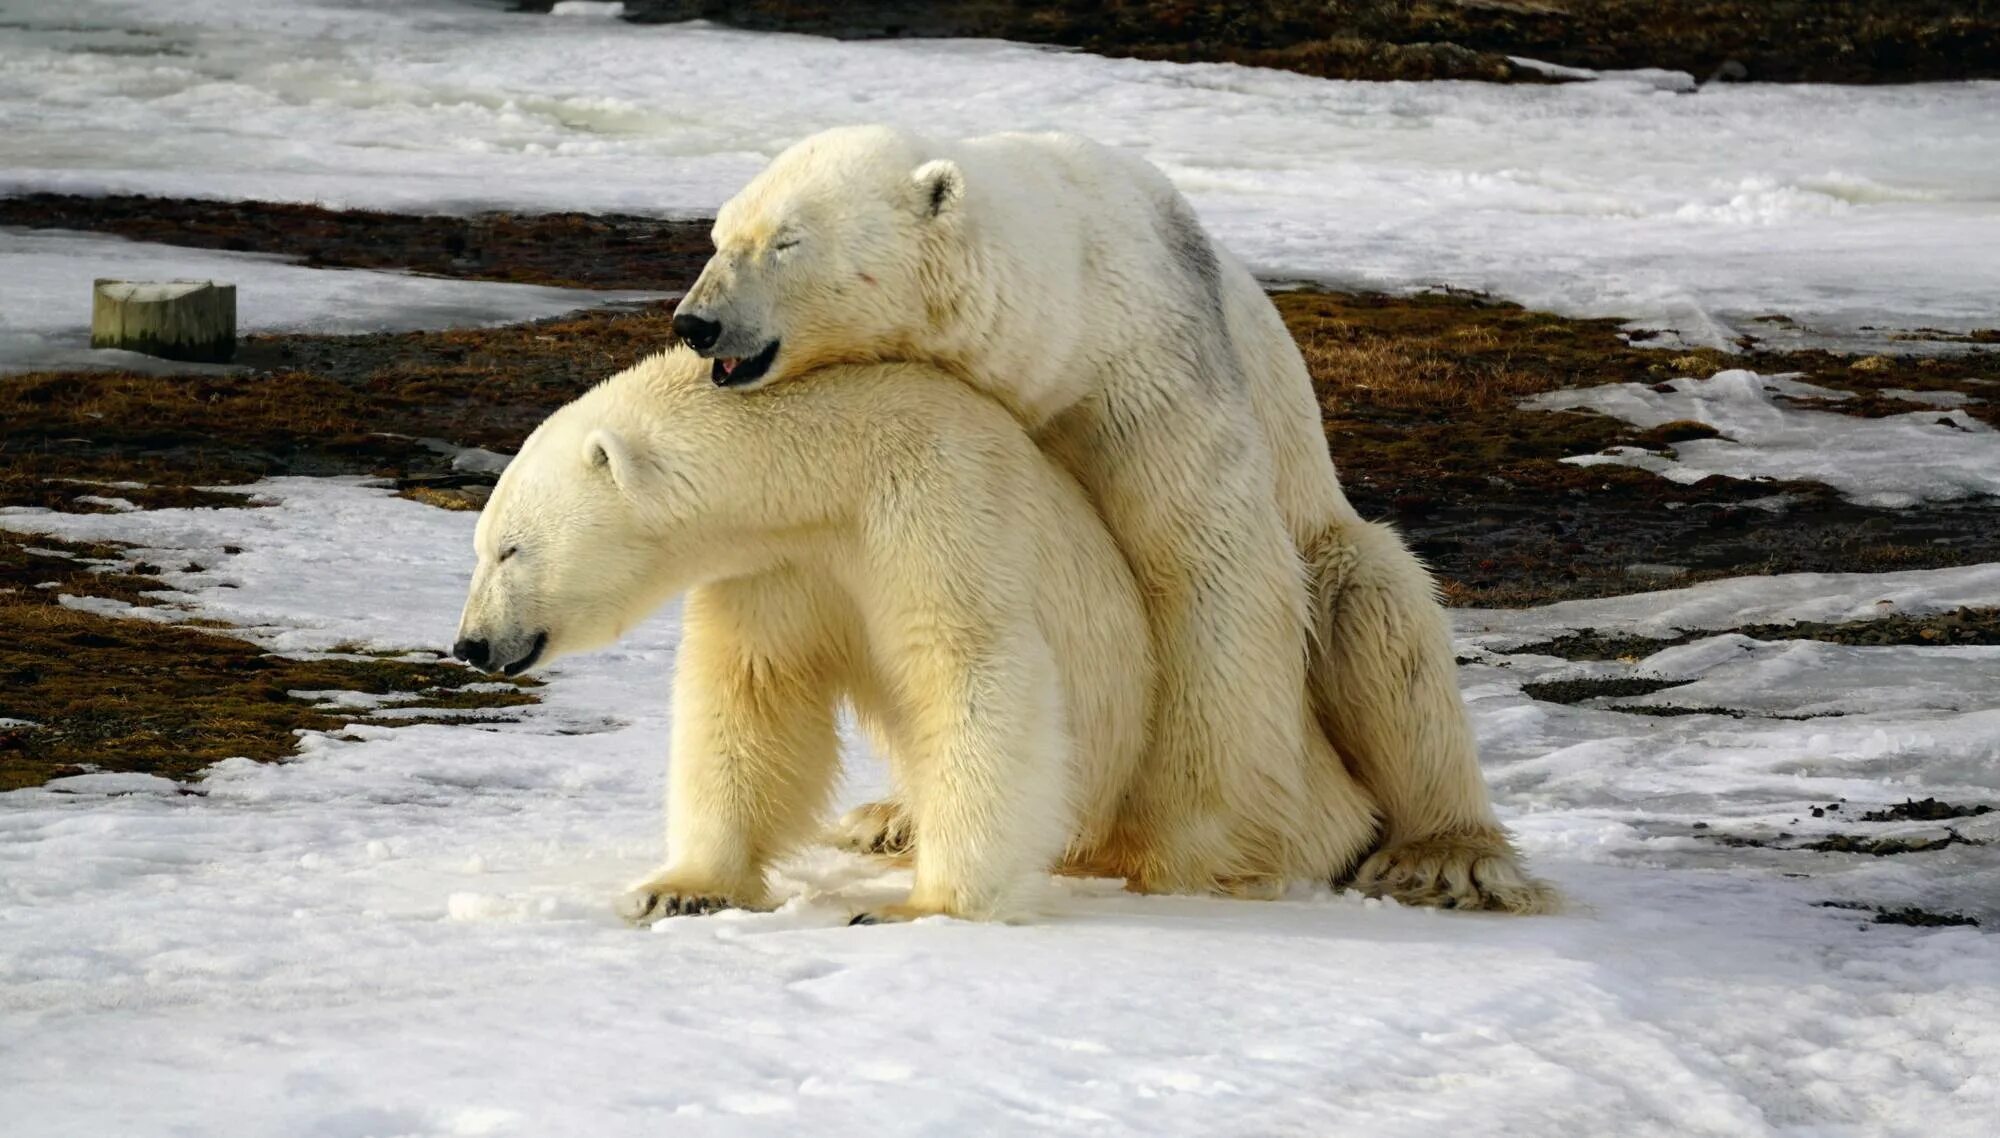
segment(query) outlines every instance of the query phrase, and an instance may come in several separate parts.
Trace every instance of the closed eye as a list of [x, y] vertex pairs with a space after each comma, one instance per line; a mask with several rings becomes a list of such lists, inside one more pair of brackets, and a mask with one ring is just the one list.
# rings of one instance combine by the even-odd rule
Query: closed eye
[[518, 545], [511, 545], [502, 549], [499, 554], [497, 560], [499, 562], [505, 562], [514, 556], [519, 550]]
[[782, 252], [795, 247], [800, 243], [800, 239], [796, 238], [789, 238], [777, 242], [773, 246], [774, 251]]

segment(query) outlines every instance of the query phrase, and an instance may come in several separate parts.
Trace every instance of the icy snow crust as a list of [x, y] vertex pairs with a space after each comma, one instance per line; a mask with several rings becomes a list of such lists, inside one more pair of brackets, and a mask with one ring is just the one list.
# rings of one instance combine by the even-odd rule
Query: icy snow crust
[[1870, 325], [1954, 329], [1991, 324], [2000, 278], [2000, 83], [1964, 83], [1885, 88], [1733, 85], [1678, 95], [1653, 72], [1550, 88], [1454, 83], [1344, 83], [1234, 66], [1115, 60], [988, 41], [843, 42], [691, 26], [635, 27], [598, 19], [536, 17], [444, 0], [198, 0], [166, 5], [138, 0], [0, 1], [0, 187], [308, 200], [393, 209], [524, 207], [708, 214], [786, 143], [825, 126], [880, 119], [946, 135], [1062, 127], [1143, 152], [1175, 177], [1223, 240], [1263, 273], [1392, 288], [1438, 284], [1492, 290], [1535, 307], [1673, 326], [1692, 341], [1726, 345], [1743, 317], [1777, 311], [1839, 335]]
[[[354, 728], [304, 740], [301, 759], [281, 765], [222, 763], [192, 798], [146, 776], [87, 776], [0, 797], [0, 1115], [18, 1135], [925, 1134], [1985, 1135], [2000, 1088], [2000, 942], [1982, 930], [1882, 927], [1817, 902], [1925, 903], [1995, 919], [2000, 863], [1985, 846], [1879, 859], [1719, 849], [1695, 832], [1815, 835], [1805, 805], [1845, 797], [1849, 813], [1909, 796], [2000, 798], [2000, 649], [1840, 648], [1720, 637], [1657, 653], [1637, 670], [1699, 680], [1697, 704], [1850, 715], [1806, 720], [1650, 717], [1528, 700], [1522, 681], [1627, 668], [1506, 654], [1491, 647], [1581, 626], [1640, 631], [1864, 612], [1886, 600], [1904, 611], [2000, 601], [2000, 568], [1923, 573], [1755, 579], [1515, 613], [1461, 613], [1466, 685], [1500, 803], [1534, 861], [1578, 902], [1570, 916], [1523, 920], [1402, 910], [1306, 890], [1281, 903], [1128, 897], [1101, 882], [1062, 885], [1052, 918], [1031, 926], [843, 926], [850, 908], [907, 884], [830, 851], [808, 855], [784, 874], [794, 900], [778, 913], [664, 921], [649, 935], [619, 925], [608, 899], [655, 859], [676, 616], [664, 613], [614, 651], [560, 662], [542, 704], [515, 724]], [[154, 564], [208, 563], [209, 574], [165, 574], [189, 612], [236, 622], [275, 649], [434, 647], [449, 638], [470, 566], [471, 517], [415, 505], [353, 480], [281, 479], [253, 488], [271, 508], [79, 515], [10, 510], [0, 526], [73, 538], [133, 540]], [[879, 789], [880, 770], [852, 743], [849, 800]], [[2000, 837], [1992, 816], [1954, 824], [1967, 837]]]
[[1674, 457], [1629, 446], [1564, 460], [1578, 465], [1621, 464], [1648, 470], [1685, 484], [1717, 474], [1735, 478], [1819, 481], [1861, 505], [1895, 508], [1968, 497], [2000, 495], [2000, 433], [1956, 407], [1869, 419], [1796, 406], [1787, 399], [1846, 400], [1850, 394], [1782, 376], [1768, 376], [1745, 370], [1724, 370], [1704, 380], [1683, 377], [1661, 385], [1623, 383], [1542, 393], [1524, 401], [1524, 406], [1548, 410], [1588, 409], [1608, 414], [1644, 429], [1690, 419], [1717, 428], [1721, 437], [1674, 442]]

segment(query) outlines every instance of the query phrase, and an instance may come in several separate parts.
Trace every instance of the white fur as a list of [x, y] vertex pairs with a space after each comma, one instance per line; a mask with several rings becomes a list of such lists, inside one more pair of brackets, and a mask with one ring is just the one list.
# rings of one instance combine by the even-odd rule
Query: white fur
[[1523, 910], [1547, 907], [1553, 896], [1522, 873], [1488, 802], [1431, 578], [1388, 528], [1362, 522], [1339, 488], [1305, 366], [1276, 312], [1246, 270], [1206, 238], [1187, 203], [1152, 166], [1070, 135], [1001, 135], [947, 144], [877, 126], [826, 131], [787, 150], [718, 213], [715, 255], [680, 310], [722, 324], [714, 355], [744, 358], [777, 344], [765, 384], [836, 361], [914, 359], [945, 369], [1002, 401], [1087, 488], [1140, 579], [1162, 675], [1148, 774], [1135, 790], [1145, 888], [1264, 890], [1294, 871], [1341, 878], [1373, 847], [1359, 883], [1415, 901]]
[[677, 593], [688, 592], [675, 684], [666, 868], [632, 894], [627, 913], [639, 917], [770, 903], [764, 872], [776, 857], [819, 834], [838, 767], [834, 722], [839, 701], [850, 700], [886, 755], [918, 840], [910, 902], [883, 914], [1009, 918], [1032, 912], [1036, 888], [1059, 863], [1104, 863], [1145, 738], [1152, 671], [1137, 588], [1116, 547], [1073, 480], [1045, 458], [1005, 411], [951, 378], [917, 365], [841, 368], [750, 396], [715, 390], [703, 362], [684, 350], [644, 361], [559, 410], [532, 435], [499, 482], [477, 528], [479, 563], [460, 634], [502, 645], [545, 640], [544, 658], [601, 644]]

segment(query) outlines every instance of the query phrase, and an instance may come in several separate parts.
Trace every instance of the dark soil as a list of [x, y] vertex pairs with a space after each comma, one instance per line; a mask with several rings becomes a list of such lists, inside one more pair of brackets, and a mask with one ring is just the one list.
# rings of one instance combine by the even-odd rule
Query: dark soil
[[1821, 903], [1822, 907], [1870, 913], [1874, 924], [1919, 927], [1979, 927], [1980, 923], [1977, 919], [1959, 914], [1939, 913], [1912, 906], [1889, 907], [1859, 903], [1830, 901]]
[[1645, 695], [1687, 684], [1691, 680], [1656, 677], [1613, 677], [1607, 678], [1560, 680], [1527, 683], [1522, 686], [1523, 693], [1536, 700], [1569, 705], [1578, 704], [1594, 698], [1624, 698]]
[[1993, 807], [1982, 804], [1964, 806], [1946, 803], [1932, 797], [1920, 801], [1909, 800], [1881, 810], [1866, 812], [1860, 817], [1863, 822], [1937, 821], [1980, 816], [1993, 812]]
[[239, 203], [126, 195], [90, 198], [52, 193], [0, 198], [0, 225], [104, 232], [138, 240], [193, 247], [294, 256], [315, 267], [401, 269], [457, 278], [614, 290], [678, 290], [693, 279], [711, 251], [707, 222], [673, 221], [627, 215], [485, 213], [469, 217], [404, 215], [358, 210], [329, 210], [305, 204]]
[[1510, 653], [1546, 655], [1572, 660], [1636, 660], [1671, 647], [1733, 631], [1760, 640], [1811, 640], [1858, 646], [1916, 645], [1921, 646], [1966, 645], [2000, 645], [2000, 609], [1966, 607], [1953, 612], [1919, 617], [1893, 616], [1854, 622], [1801, 622], [1779, 625], [1757, 624], [1722, 630], [1704, 630], [1661, 639], [1599, 633], [1595, 630], [1584, 630], [1559, 638], [1509, 649]]
[[[1571, 706], [1595, 699], [1619, 699], [1645, 695], [1686, 685], [1692, 680], [1642, 676], [1625, 676], [1541, 681], [1522, 684], [1521, 691], [1532, 699]], [[1715, 706], [1678, 706], [1605, 704], [1603, 710], [1659, 717], [1714, 715], [1737, 719], [1753, 718], [1797, 721], [1828, 716], [1793, 715], [1758, 712]]]
[[[1022, 3], [1009, 0], [875, 0], [838, 4], [794, 0], [625, 0], [628, 18], [641, 23], [705, 19], [754, 30], [780, 30], [860, 39], [914, 36], [976, 36], [1069, 46], [1108, 56], [1243, 63], [1332, 78], [1545, 81], [1540, 74], [1510, 63], [1511, 55], [1588, 68], [1671, 67], [1697, 76], [1776, 82], [1874, 83], [2000, 77], [2000, 7], [1985, 0], [1508, 0], [1274, 0], [1253, 4], [1198, 3], [1191, 0], [1067, 0], [1061, 3]], [[553, 0], [521, 0], [524, 10], [547, 10]]]
[[1818, 852], [1862, 854], [1877, 857], [1941, 850], [1956, 845], [1980, 846], [1987, 843], [1981, 840], [1969, 839], [1953, 832], [1939, 838], [1901, 838], [1891, 837], [1873, 838], [1862, 836], [1838, 834], [1800, 845], [1795, 848]]
[[1824, 838], [1797, 844], [1780, 844], [1793, 838], [1790, 833], [1781, 833], [1770, 839], [1735, 835], [1702, 833], [1698, 836], [1732, 848], [1764, 848], [1780, 850], [1799, 850], [1822, 853], [1856, 854], [1877, 857], [1932, 852], [1956, 845], [1981, 846], [1988, 844], [1982, 840], [1966, 838], [1954, 832], [1948, 832], [1944, 837], [1931, 838], [1872, 837], [1848, 834], [1835, 834]]

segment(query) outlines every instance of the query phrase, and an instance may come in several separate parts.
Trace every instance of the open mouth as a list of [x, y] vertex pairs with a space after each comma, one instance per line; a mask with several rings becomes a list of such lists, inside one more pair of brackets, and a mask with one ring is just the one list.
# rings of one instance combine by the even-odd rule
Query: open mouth
[[522, 658], [503, 666], [500, 670], [507, 676], [517, 675], [531, 667], [539, 660], [546, 646], [548, 638], [547, 631], [538, 633], [528, 653]]
[[736, 387], [751, 384], [764, 377], [779, 351], [781, 341], [775, 339], [753, 357], [717, 357], [712, 360], [711, 376], [713, 383], [720, 387]]

